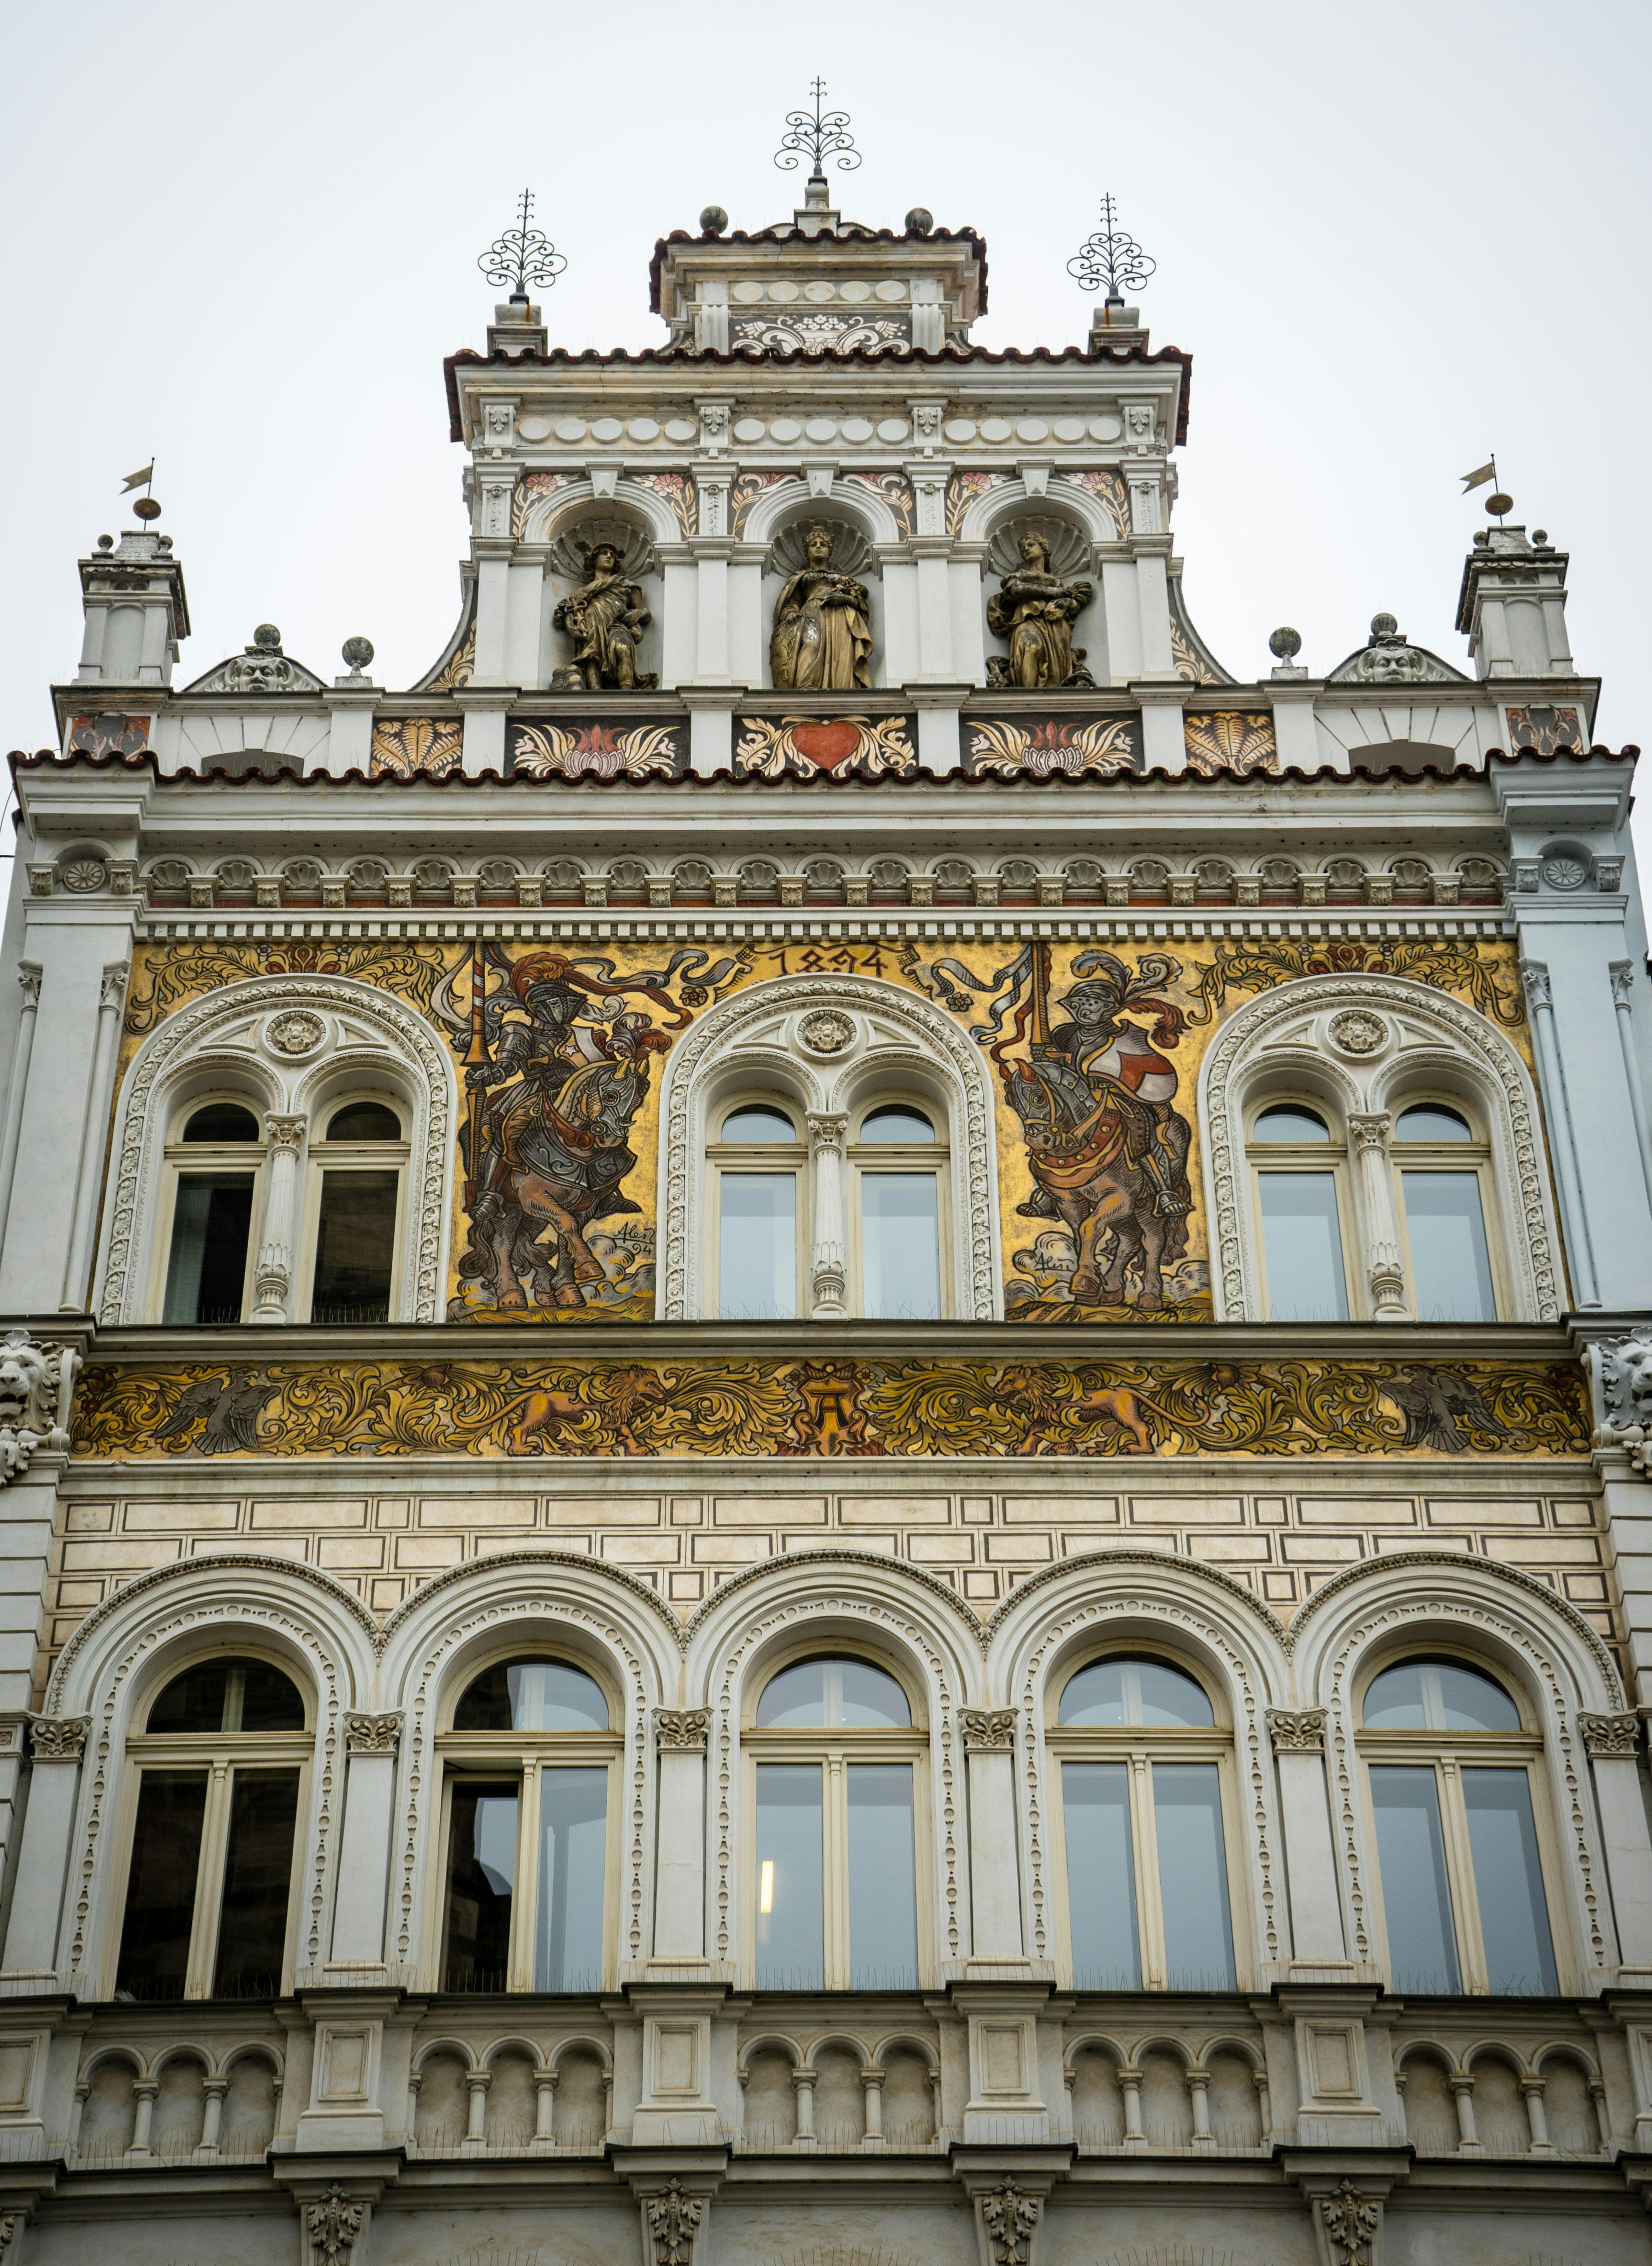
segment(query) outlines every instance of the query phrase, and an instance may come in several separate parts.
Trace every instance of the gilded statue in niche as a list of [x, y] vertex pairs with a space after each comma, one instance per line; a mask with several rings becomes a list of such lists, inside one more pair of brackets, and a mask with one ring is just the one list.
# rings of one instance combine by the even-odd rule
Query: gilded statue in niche
[[775, 609], [771, 641], [771, 677], [775, 686], [787, 689], [844, 690], [870, 688], [871, 636], [866, 584], [830, 568], [835, 545], [834, 530], [823, 520], [809, 523], [804, 537], [805, 566], [786, 581]]
[[558, 672], [556, 681], [562, 689], [589, 691], [654, 689], [658, 674], [640, 674], [636, 668], [636, 652], [652, 617], [639, 584], [626, 576], [618, 548], [605, 541], [582, 550], [587, 577], [578, 588], [558, 603], [553, 618], [555, 626], [574, 641], [574, 662]]
[[1053, 571], [1049, 541], [1040, 530], [1028, 529], [1019, 539], [1020, 565], [1003, 576], [1000, 588], [988, 599], [987, 618], [991, 632], [1008, 640], [1009, 656], [994, 655], [988, 662], [988, 683], [998, 688], [1045, 689], [1092, 686], [1093, 680], [1084, 664], [1085, 652], [1072, 644], [1071, 625], [1093, 598], [1093, 585], [1086, 580], [1066, 581]]

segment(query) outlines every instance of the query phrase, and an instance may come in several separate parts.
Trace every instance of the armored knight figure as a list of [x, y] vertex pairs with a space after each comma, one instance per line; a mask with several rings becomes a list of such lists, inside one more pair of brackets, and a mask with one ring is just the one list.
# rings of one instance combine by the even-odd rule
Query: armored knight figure
[[1036, 530], [1023, 533], [1018, 545], [1021, 566], [1003, 578], [1001, 588], [988, 600], [987, 618], [993, 633], [1008, 639], [1009, 657], [993, 656], [988, 662], [989, 682], [998, 686], [1033, 689], [1092, 685], [1093, 681], [1084, 664], [1085, 649], [1072, 647], [1071, 623], [1093, 599], [1093, 585], [1085, 580], [1065, 583], [1052, 571], [1049, 545]]
[[639, 674], [635, 665], [637, 647], [652, 618], [639, 585], [625, 577], [618, 552], [612, 545], [598, 543], [585, 554], [587, 581], [556, 606], [553, 624], [574, 641], [574, 659], [569, 669], [558, 672], [558, 680], [576, 691], [654, 689], [657, 676]]
[[806, 567], [788, 579], [775, 608], [771, 642], [771, 677], [776, 687], [817, 690], [866, 688], [870, 683], [869, 665], [873, 642], [868, 617], [868, 593], [864, 582], [830, 570], [835, 536], [829, 524], [817, 521], [808, 526], [804, 541]]

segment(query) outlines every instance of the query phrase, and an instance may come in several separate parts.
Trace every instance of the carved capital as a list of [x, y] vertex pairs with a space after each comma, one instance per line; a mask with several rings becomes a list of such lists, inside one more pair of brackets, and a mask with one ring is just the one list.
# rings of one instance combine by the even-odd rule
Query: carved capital
[[1619, 1713], [1579, 1712], [1576, 1721], [1590, 1758], [1619, 1757], [1634, 1758], [1639, 1750], [1639, 1717], [1634, 1710]]
[[1013, 1752], [1017, 1718], [1015, 1709], [993, 1710], [963, 1707], [958, 1713], [966, 1753], [986, 1752]]
[[1625, 1011], [1631, 1011], [1634, 969], [1634, 961], [1626, 960], [1610, 962], [1609, 974], [1615, 1006]]
[[296, 1156], [303, 1142], [308, 1121], [305, 1115], [279, 1115], [271, 1113], [265, 1115], [266, 1129], [272, 1154], [283, 1151]]
[[1552, 1010], [1552, 988], [1549, 970], [1546, 963], [1523, 958], [1517, 965], [1530, 1008], [1535, 1012]]
[[1266, 1720], [1276, 1753], [1295, 1752], [1323, 1753], [1327, 1710], [1318, 1708], [1294, 1711], [1271, 1708], [1266, 1711]]
[[400, 1712], [378, 1713], [348, 1713], [346, 1717], [347, 1751], [350, 1755], [394, 1755], [398, 1750], [403, 1718]]
[[826, 1153], [842, 1155], [845, 1138], [848, 1118], [846, 1114], [808, 1112], [808, 1118], [811, 1148], [816, 1157]]
[[78, 1763], [83, 1758], [91, 1720], [90, 1716], [55, 1717], [32, 1714], [28, 1716], [30, 1751], [36, 1762], [58, 1762]]
[[673, 2178], [663, 2191], [647, 2199], [644, 2208], [654, 2266], [690, 2266], [704, 2211], [704, 2202], [684, 2192], [680, 2182]]
[[1386, 1112], [1363, 1114], [1349, 1113], [1346, 1121], [1349, 1133], [1357, 1151], [1382, 1153], [1385, 1148], [1391, 1122], [1390, 1114]]
[[336, 2182], [320, 2202], [307, 2206], [304, 2215], [304, 2226], [313, 2266], [347, 2266], [360, 2237], [367, 2207], [365, 2202], [350, 2199]]
[[705, 1753], [706, 1750], [710, 1712], [707, 1708], [672, 1709], [659, 1707], [653, 1712], [656, 1742], [658, 1751]]
[[1026, 2193], [1013, 2179], [1005, 2179], [999, 2187], [981, 2196], [979, 2203], [982, 2221], [990, 2248], [994, 2266], [1028, 2266], [1033, 2237], [1042, 2218], [1042, 2197]]
[[23, 1005], [26, 1012], [38, 1008], [43, 973], [42, 966], [35, 963], [23, 962], [18, 967], [18, 978], [23, 996]]
[[1319, 2197], [1319, 2208], [1334, 2266], [1371, 2266], [1374, 2240], [1380, 2223], [1380, 2203], [1378, 2198], [1363, 2195], [1346, 2179], [1332, 2196]]

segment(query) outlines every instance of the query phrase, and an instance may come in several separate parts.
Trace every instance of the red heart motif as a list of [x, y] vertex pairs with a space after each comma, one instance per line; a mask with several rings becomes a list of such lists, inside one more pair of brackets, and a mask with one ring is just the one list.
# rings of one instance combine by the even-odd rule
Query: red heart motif
[[792, 727], [792, 740], [798, 752], [829, 772], [857, 754], [861, 742], [860, 727], [844, 720], [800, 722]]

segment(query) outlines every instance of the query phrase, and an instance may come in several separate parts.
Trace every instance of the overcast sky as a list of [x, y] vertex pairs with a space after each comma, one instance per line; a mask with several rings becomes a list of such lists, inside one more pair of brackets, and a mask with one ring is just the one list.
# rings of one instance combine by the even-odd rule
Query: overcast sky
[[1652, 18], [1644, 0], [1396, 0], [1382, 10], [1330, 4], [901, 4], [548, 6], [499, 12], [431, 3], [86, 1], [5, 13], [11, 102], [3, 150], [7, 477], [0, 746], [39, 747], [51, 736], [47, 684], [72, 676], [81, 632], [75, 559], [129, 522], [121, 477], [151, 457], [194, 621], [178, 676], [187, 683], [274, 620], [292, 653], [330, 678], [345, 636], [369, 636], [380, 683], [406, 686], [438, 655], [455, 619], [465, 528], [442, 386], [442, 354], [482, 344], [493, 296], [474, 264], [528, 183], [568, 270], [545, 301], [552, 342], [638, 348], [664, 336], [646, 306], [650, 246], [715, 201], [742, 228], [785, 218], [800, 192], [771, 157], [816, 71], [852, 117], [864, 165], [838, 182], [848, 216], [896, 227], [916, 202], [988, 239], [991, 308], [974, 335], [992, 347], [1081, 341], [1093, 305], [1064, 272], [1108, 187], [1159, 271], [1139, 299], [1154, 339], [1193, 352], [1191, 421], [1174, 525], [1194, 621], [1236, 675], [1266, 672], [1269, 632], [1291, 622], [1317, 674], [1363, 641], [1375, 610], [1459, 665], [1453, 618], [1463, 557], [1484, 513], [1457, 477], [1494, 450], [1521, 517], [1571, 553], [1569, 627], [1579, 667], [1606, 679], [1597, 735], [1619, 745], [1651, 729], [1634, 675], [1647, 610], [1648, 85]]

